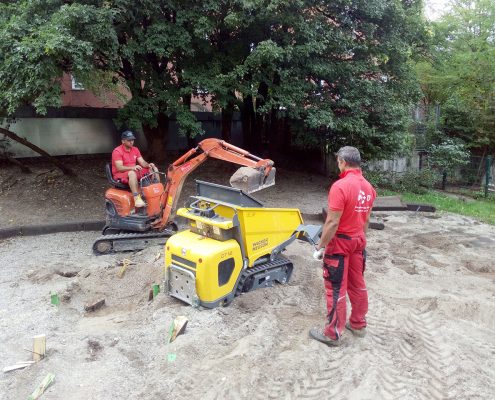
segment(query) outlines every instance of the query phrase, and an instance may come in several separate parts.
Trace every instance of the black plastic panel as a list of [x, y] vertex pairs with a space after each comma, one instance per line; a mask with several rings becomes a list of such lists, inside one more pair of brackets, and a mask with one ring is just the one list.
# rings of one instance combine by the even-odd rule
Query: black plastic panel
[[201, 197], [212, 199], [218, 201], [243, 207], [263, 207], [262, 203], [253, 197], [239, 189], [202, 181], [196, 179], [197, 191], [197, 195]]

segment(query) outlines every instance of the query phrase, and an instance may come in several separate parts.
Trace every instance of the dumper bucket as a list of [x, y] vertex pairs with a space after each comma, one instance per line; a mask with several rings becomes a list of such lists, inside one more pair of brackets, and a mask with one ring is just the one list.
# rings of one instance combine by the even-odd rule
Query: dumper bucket
[[235, 188], [240, 189], [246, 193], [252, 193], [271, 186], [275, 185], [275, 175], [276, 169], [272, 168], [267, 176], [265, 177], [263, 172], [259, 170], [249, 167], [241, 167], [234, 173], [230, 179], [230, 185]]

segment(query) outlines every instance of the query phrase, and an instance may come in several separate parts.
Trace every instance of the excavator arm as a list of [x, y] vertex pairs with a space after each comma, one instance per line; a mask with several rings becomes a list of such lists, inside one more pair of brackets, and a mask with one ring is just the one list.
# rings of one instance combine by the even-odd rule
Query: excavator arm
[[200, 142], [197, 147], [193, 148], [179, 158], [168, 167], [165, 188], [162, 200], [163, 211], [162, 216], [152, 227], [159, 230], [164, 229], [173, 216], [182, 188], [184, 182], [188, 175], [192, 172], [208, 158], [214, 158], [243, 166], [249, 168], [240, 168], [232, 177], [230, 181], [231, 185], [247, 192], [252, 192], [274, 185], [275, 170], [272, 160], [259, 158], [240, 148], [218, 139], [210, 138]]

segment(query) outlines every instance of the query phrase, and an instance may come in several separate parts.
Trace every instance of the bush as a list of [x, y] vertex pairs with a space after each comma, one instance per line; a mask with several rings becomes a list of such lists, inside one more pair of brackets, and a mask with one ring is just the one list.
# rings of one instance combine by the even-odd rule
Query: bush
[[430, 169], [426, 168], [418, 171], [409, 171], [402, 173], [398, 173], [387, 171], [366, 171], [365, 174], [366, 178], [375, 188], [384, 189], [400, 192], [407, 192], [419, 194], [423, 194], [432, 189], [439, 179], [438, 173]]
[[423, 194], [434, 187], [437, 182], [439, 178], [438, 174], [434, 171], [428, 168], [417, 171], [409, 171], [401, 174], [394, 184], [397, 186], [396, 190], [403, 192], [409, 192], [419, 194]]
[[392, 182], [390, 173], [387, 171], [367, 170], [362, 172], [366, 179], [371, 183], [373, 187], [383, 189], [390, 189]]
[[485, 193], [484, 190], [480, 190], [480, 191], [474, 193], [472, 196], [474, 199], [482, 201], [486, 201], [491, 203], [495, 203], [495, 193], [491, 192], [488, 193], [488, 197], [485, 197]]
[[432, 144], [428, 150], [428, 162], [431, 167], [441, 171], [451, 172], [460, 167], [468, 164], [470, 154], [464, 143], [458, 140], [448, 138], [439, 144]]

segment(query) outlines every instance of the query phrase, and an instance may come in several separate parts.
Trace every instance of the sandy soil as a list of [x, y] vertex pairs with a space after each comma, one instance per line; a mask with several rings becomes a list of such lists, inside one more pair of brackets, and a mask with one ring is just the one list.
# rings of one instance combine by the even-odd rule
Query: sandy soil
[[[32, 174], [23, 174], [18, 167], [0, 164], [0, 227], [8, 227], [74, 221], [82, 221], [105, 220], [104, 194], [109, 185], [105, 175], [105, 165], [109, 156], [95, 156], [76, 159], [69, 159], [64, 161], [78, 174], [74, 177], [65, 176], [58, 168], [41, 160], [29, 160], [25, 163], [32, 169]], [[289, 171], [278, 168], [276, 176], [276, 185], [253, 194], [258, 199], [264, 202], [272, 202], [280, 207], [299, 207], [304, 214], [320, 213], [325, 201], [329, 180], [320, 175], [310, 175], [300, 172]], [[237, 170], [238, 166], [213, 159], [207, 161], [186, 178], [178, 205], [183, 206], [188, 204], [188, 198], [196, 192], [195, 180], [205, 180], [210, 182], [228, 185], [230, 176]], [[287, 190], [286, 194], [279, 196], [279, 190]], [[159, 167], [162, 172], [166, 170], [165, 164]]]
[[[370, 303], [368, 335], [361, 339], [346, 333], [341, 348], [330, 348], [308, 338], [308, 328], [324, 323], [325, 305], [320, 263], [312, 259], [312, 250], [306, 243], [293, 243], [284, 254], [293, 261], [295, 269], [290, 283], [248, 293], [236, 298], [229, 307], [206, 310], [195, 309], [161, 292], [154, 301], [147, 301], [152, 283], [162, 283], [164, 249], [156, 245], [141, 252], [94, 257], [90, 246], [99, 233], [89, 232], [14, 238], [0, 241], [0, 351], [3, 367], [31, 358], [32, 335], [47, 334], [47, 358], [26, 369], [0, 374], [0, 399], [26, 398], [49, 372], [56, 374], [56, 380], [43, 395], [44, 399], [319, 399], [495, 399], [495, 228], [457, 215], [396, 212], [381, 215], [385, 220], [385, 231], [370, 231], [367, 276]], [[0, 193], [2, 224], [10, 223], [66, 220], [74, 217], [92, 219], [102, 218], [102, 199], [97, 198], [105, 186], [103, 175], [98, 176], [100, 189], [86, 185], [87, 204], [71, 196], [59, 197], [64, 191], [78, 193], [84, 185], [74, 187], [52, 170], [56, 177], [51, 193], [63, 207], [51, 207], [56, 203], [39, 189], [36, 193], [46, 196], [46, 203], [38, 204], [40, 212], [22, 213], [37, 206], [32, 198], [22, 198], [23, 180]], [[300, 207], [306, 214], [317, 214], [325, 202], [327, 181], [322, 177], [280, 172], [276, 186], [255, 195], [267, 205]], [[184, 314], [189, 320], [186, 332], [171, 344], [167, 343], [169, 327], [174, 318]], [[107, 300], [104, 308], [92, 313], [84, 313], [84, 303], [103, 297]], [[124, 257], [133, 261], [122, 278], [117, 277]], [[57, 292], [61, 300], [60, 306], [50, 305], [50, 292]], [[211, 181], [220, 175], [211, 168], [201, 176]], [[17, 203], [17, 213], [10, 209], [16, 196], [24, 201]], [[72, 202], [78, 205], [68, 212]]]

